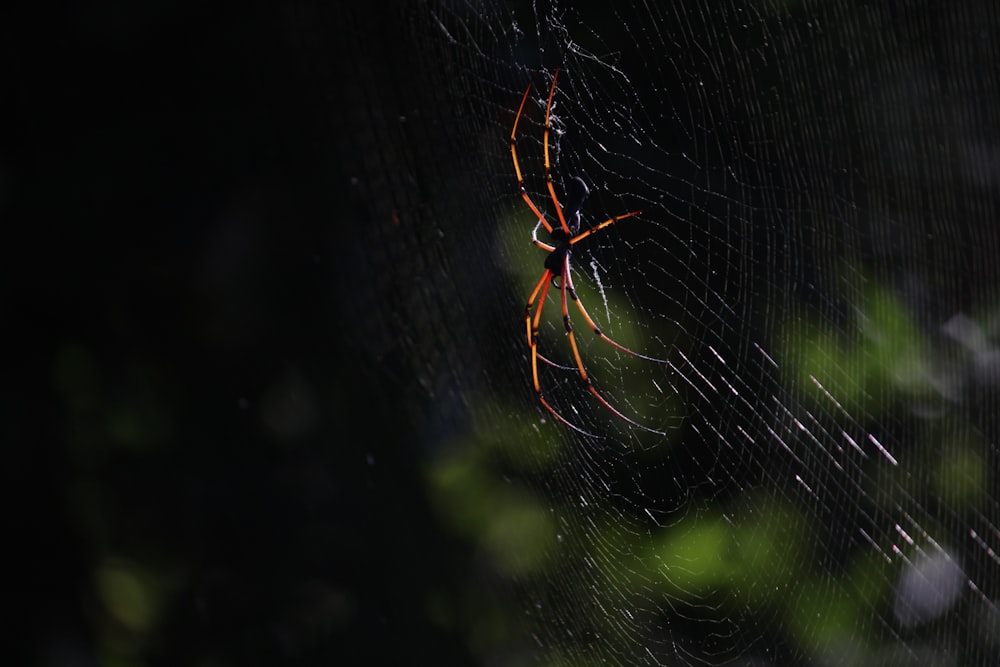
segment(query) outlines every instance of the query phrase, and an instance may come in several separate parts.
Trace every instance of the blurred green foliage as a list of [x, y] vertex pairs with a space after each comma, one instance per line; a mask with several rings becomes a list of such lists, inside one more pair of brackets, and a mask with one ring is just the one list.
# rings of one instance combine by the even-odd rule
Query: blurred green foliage
[[783, 335], [784, 349], [781, 356], [794, 375], [793, 381], [804, 388], [818, 383], [850, 414], [881, 403], [881, 397], [890, 392], [910, 399], [930, 396], [929, 369], [930, 361], [925, 342], [911, 316], [892, 292], [873, 281], [869, 281], [858, 302], [847, 305], [852, 314], [847, 328], [839, 334], [820, 321], [805, 318], [790, 323]]

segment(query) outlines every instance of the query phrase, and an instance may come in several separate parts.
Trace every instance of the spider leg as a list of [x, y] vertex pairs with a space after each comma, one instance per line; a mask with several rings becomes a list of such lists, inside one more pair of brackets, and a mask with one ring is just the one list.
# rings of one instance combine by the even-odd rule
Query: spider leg
[[545, 243], [541, 241], [537, 238], [537, 231], [539, 227], [543, 221], [539, 220], [534, 229], [532, 233], [532, 243], [536, 246], [548, 252], [554, 252], [556, 248], [553, 246]]
[[[526, 307], [526, 324], [528, 331], [528, 340], [531, 351], [531, 361], [533, 381], [533, 385], [540, 402], [555, 419], [570, 428], [588, 437], [597, 437], [597, 436], [579, 427], [566, 419], [555, 410], [543, 396], [538, 373], [538, 359], [558, 367], [565, 368], [548, 360], [537, 352], [537, 336], [541, 313], [553, 275], [551, 271], [546, 269], [531, 295]], [[531, 309], [537, 296], [539, 298], [538, 305], [533, 320], [531, 316]]]
[[610, 218], [574, 236], [569, 240], [569, 244], [572, 245], [605, 228], [613, 224], [618, 221], [638, 215], [642, 213], [644, 209], [641, 209]]
[[[558, 67], [554, 73], [547, 104], [545, 121], [544, 138], [543, 144], [544, 148], [544, 156], [545, 178], [550, 195], [554, 203], [561, 228], [568, 237], [572, 234], [567, 224], [562, 207], [555, 192], [552, 179], [549, 146], [549, 140], [551, 113], [552, 104], [558, 76], [560, 70]], [[548, 231], [553, 231], [550, 227]]]
[[577, 368], [574, 366], [569, 366], [563, 365], [548, 359], [540, 353], [538, 353], [538, 359], [550, 366], [561, 370], [568, 371], [576, 372]]
[[[544, 290], [541, 301], [543, 304], [545, 297], [545, 293], [548, 289], [548, 284], [552, 274], [551, 270], [546, 269], [543, 273], [541, 278], [536, 285], [529, 298], [525, 309], [525, 313], [527, 340], [529, 347], [534, 347], [537, 334], [538, 324], [538, 317], [536, 316], [533, 329], [531, 313], [532, 307], [540, 291]], [[538, 309], [540, 314], [541, 308], [541, 302]]]
[[[668, 363], [667, 361], [638, 353], [620, 344], [603, 333], [590, 316], [576, 294], [568, 270], [563, 272], [567, 277], [569, 294], [593, 332], [604, 341], [623, 352], [642, 359], [658, 363]], [[643, 212], [642, 209], [625, 214], [612, 217], [568, 240], [571, 245], [611, 225], [620, 220], [635, 216]]]
[[[527, 339], [529, 347], [532, 345], [533, 335], [531, 323], [531, 309], [536, 297], [544, 282], [546, 280], [551, 278], [551, 271], [546, 270], [542, 278], [536, 286], [530, 297], [525, 310], [526, 322]], [[566, 366], [550, 360], [540, 353], [537, 353], [538, 358], [543, 362], [551, 366], [562, 370], [575, 371], [576, 367]], [[543, 244], [539, 243], [539, 247], [548, 247]]]
[[616, 416], [634, 426], [646, 431], [663, 435], [663, 432], [642, 425], [622, 413], [613, 406], [596, 390], [587, 374], [575, 339], [567, 302], [567, 293], [571, 293], [571, 298], [575, 301], [596, 333], [609, 343], [631, 354], [647, 359], [653, 360], [633, 352], [619, 345], [605, 336], [594, 326], [592, 321], [583, 309], [571, 285], [569, 258], [568, 253], [564, 259], [563, 274], [561, 284], [562, 313], [565, 327], [580, 376], [589, 391], [602, 405]]
[[564, 272], [564, 280], [569, 294], [590, 328], [600, 339], [621, 351], [637, 358], [652, 362], [665, 364], [669, 361], [652, 357], [633, 351], [604, 334], [589, 315], [582, 302], [576, 293], [567, 266]]
[[516, 133], [518, 124], [522, 114], [531, 89], [531, 84], [530, 82], [522, 98], [513, 126], [510, 138], [510, 145], [513, 163], [515, 170], [518, 183], [518, 187], [522, 198], [532, 211], [538, 220], [546, 229], [550, 234], [553, 229], [551, 225], [546, 221], [544, 216], [528, 195], [524, 186], [524, 182], [519, 163], [516, 150]]

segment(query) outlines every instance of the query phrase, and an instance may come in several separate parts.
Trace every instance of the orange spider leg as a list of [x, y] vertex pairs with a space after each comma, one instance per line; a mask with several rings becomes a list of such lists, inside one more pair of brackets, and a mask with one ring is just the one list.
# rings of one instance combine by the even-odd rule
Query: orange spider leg
[[[663, 434], [663, 432], [647, 427], [626, 416], [609, 403], [594, 387], [586, 372], [575, 338], [567, 304], [567, 292], [572, 289], [569, 274], [569, 268], [568, 254], [564, 260], [563, 276], [561, 282], [562, 310], [565, 328], [568, 336], [580, 376], [590, 393], [607, 409], [619, 418], [640, 429], [659, 434]], [[635, 354], [623, 347], [618, 345], [609, 339], [603, 338], [625, 351]], [[572, 297], [579, 307], [580, 303], [573, 292]], [[600, 332], [594, 326], [595, 332]]]
[[594, 233], [611, 225], [620, 220], [635, 216], [643, 213], [643, 208], [623, 215], [615, 216], [576, 235], [569, 240], [569, 244], [572, 245], [586, 238]]
[[560, 70], [557, 68], [554, 73], [547, 104], [546, 112], [544, 136], [544, 157], [545, 177], [548, 189], [555, 206], [557, 214], [562, 230], [569, 236], [571, 232], [566, 222], [562, 207], [555, 192], [551, 174], [551, 168], [549, 152], [549, 139], [551, 110], [557, 78]]
[[[635, 357], [659, 363], [667, 363], [666, 361], [638, 353], [618, 343], [603, 333], [600, 328], [596, 325], [577, 296], [570, 277], [568, 281], [568, 289], [571, 297], [590, 327], [601, 339], [620, 350]], [[643, 212], [642, 208], [629, 213], [613, 217], [577, 235], [569, 240], [570, 246], [598, 231], [607, 227], [620, 220], [635, 216]]]
[[518, 124], [522, 114], [531, 89], [531, 84], [530, 82], [523, 96], [515, 119], [510, 138], [510, 145], [513, 163], [515, 170], [519, 188], [522, 198], [535, 215], [538, 220], [550, 234], [553, 229], [551, 225], [546, 221], [544, 216], [528, 195], [526, 191], [516, 151], [516, 133]]
[[[538, 293], [542, 288], [546, 281], [550, 281], [552, 276], [551, 271], [546, 270], [541, 279], [537, 284], [528, 300], [525, 311], [527, 341], [530, 348], [538, 330], [533, 331], [531, 320], [531, 309]], [[575, 368], [563, 365], [550, 360], [540, 353], [537, 353], [537, 357], [543, 362], [553, 367], [565, 370], [575, 370]], [[544, 244], [538, 243], [539, 246], [549, 248]]]
[[591, 329], [600, 339], [621, 351], [638, 358], [649, 361], [659, 363], [669, 363], [665, 360], [651, 357], [634, 351], [628, 348], [607, 336], [595, 323], [576, 294], [571, 278], [567, 277], [563, 279], [567, 285], [567, 290], [570, 296], [583, 316], [586, 322]]
[[[667, 361], [638, 353], [620, 344], [604, 334], [589, 315], [582, 303], [577, 296], [570, 277], [568, 281], [568, 291], [589, 326], [597, 336], [614, 347], [628, 354], [642, 359], [659, 363], [667, 363]], [[616, 222], [642, 213], [641, 209], [622, 215], [613, 217], [581, 233], [569, 240], [571, 245]]]
[[537, 335], [539, 327], [540, 318], [551, 281], [551, 272], [546, 270], [539, 284], [541, 288], [541, 294], [538, 306], [536, 310], [534, 318], [530, 325], [530, 334], [529, 343], [532, 353], [532, 369], [534, 389], [544, 404], [551, 409], [542, 397], [537, 366]]
[[[539, 291], [544, 287], [547, 292], [547, 284], [552, 274], [550, 270], [546, 269], [538, 283], [537, 283], [528, 300], [525, 310], [527, 341], [530, 346], [534, 347], [538, 324], [538, 317], [536, 319], [534, 331], [532, 327], [531, 310]], [[541, 302], [538, 310], [541, 311]], [[544, 302], [544, 294], [542, 300]]]
[[[526, 318], [529, 334], [529, 343], [531, 350], [531, 362], [534, 388], [540, 402], [555, 419], [572, 429], [584, 435], [591, 437], [597, 437], [572, 423], [560, 415], [548, 402], [543, 396], [539, 379], [537, 362], [540, 357], [544, 362], [551, 363], [537, 352], [537, 336], [541, 314], [552, 278], [552, 272], [546, 268], [541, 279], [533, 291], [526, 308]], [[533, 321], [530, 315], [530, 310], [539, 291], [541, 292]]]

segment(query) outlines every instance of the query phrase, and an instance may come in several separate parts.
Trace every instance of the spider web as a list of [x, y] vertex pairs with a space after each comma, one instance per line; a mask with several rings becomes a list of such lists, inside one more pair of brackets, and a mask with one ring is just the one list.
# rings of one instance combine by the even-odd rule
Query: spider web
[[[406, 281], [417, 275], [439, 288], [430, 306], [448, 314], [448, 333], [414, 332], [410, 343], [383, 335], [384, 322], [372, 322], [365, 339], [416, 357], [422, 391], [435, 398], [429, 476], [443, 518], [479, 546], [491, 575], [512, 586], [527, 641], [504, 633], [476, 644], [482, 654], [541, 664], [988, 664], [1000, 648], [1000, 511], [997, 504], [997, 216], [1000, 133], [996, 77], [1000, 23], [991, 3], [699, 2], [677, 3], [434, 4], [408, 18], [436, 104], [412, 104], [437, 156], [411, 168], [422, 199], [404, 210], [416, 220], [429, 208], [436, 227], [408, 226], [410, 247], [429, 248], [416, 268], [384, 262]], [[561, 415], [598, 437], [582, 437], [554, 421], [535, 399], [523, 318], [524, 301], [541, 274], [544, 252], [529, 243], [536, 219], [518, 196], [507, 140], [524, 87], [534, 85], [518, 131], [518, 153], [531, 199], [554, 221], [554, 207], [545, 190], [542, 141], [546, 96], [555, 68], [562, 67], [552, 111], [550, 148], [557, 191], [574, 175], [590, 186], [583, 227], [641, 207], [644, 213], [611, 226], [573, 248], [574, 282], [592, 317], [611, 338], [664, 364], [628, 357], [595, 338], [571, 305], [582, 357], [601, 395], [651, 431], [635, 428], [604, 409], [580, 383], [563, 329], [558, 290], [550, 290], [539, 335], [539, 350], [563, 368], [540, 366], [543, 390]], [[410, 327], [428, 327], [415, 297], [399, 305]], [[379, 248], [396, 233], [374, 231]]]

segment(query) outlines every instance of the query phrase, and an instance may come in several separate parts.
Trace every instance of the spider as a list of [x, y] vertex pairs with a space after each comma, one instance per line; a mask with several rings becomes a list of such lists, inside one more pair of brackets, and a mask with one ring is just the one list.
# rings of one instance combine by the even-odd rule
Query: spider
[[[549, 152], [549, 137], [552, 104], [559, 71], [557, 67], [553, 76], [546, 109], [543, 144], [545, 181], [558, 218], [558, 224], [550, 223], [526, 192], [516, 149], [516, 132], [532, 87], [530, 82], [523, 96], [515, 118], [510, 138], [511, 154], [521, 197], [538, 220], [532, 235], [532, 243], [547, 252], [542, 275], [530, 295], [525, 310], [527, 342], [531, 351], [531, 365], [534, 389], [542, 406], [558, 421], [577, 432], [589, 436], [593, 435], [571, 422], [556, 411], [543, 395], [538, 373], [538, 361], [563, 370], [576, 370], [587, 389], [603, 406], [617, 417], [636, 427], [657, 433], [661, 432], [641, 425], [618, 410], [596, 390], [586, 370], [576, 342], [568, 307], [568, 298], [576, 305], [590, 329], [604, 342], [625, 353], [641, 359], [661, 363], [667, 362], [634, 352], [605, 335], [590, 316], [575, 291], [571, 275], [570, 255], [572, 247], [581, 241], [621, 220], [642, 214], [642, 209], [612, 217], [580, 232], [581, 207], [589, 195], [589, 190], [582, 178], [574, 177], [568, 181], [566, 207], [561, 205], [553, 185]], [[560, 289], [563, 321], [575, 363], [575, 368], [559, 365], [538, 352], [538, 334], [541, 315], [550, 285]], [[551, 244], [538, 240], [538, 226], [544, 227], [551, 237]], [[532, 318], [532, 310], [537, 300], [538, 305]]]

